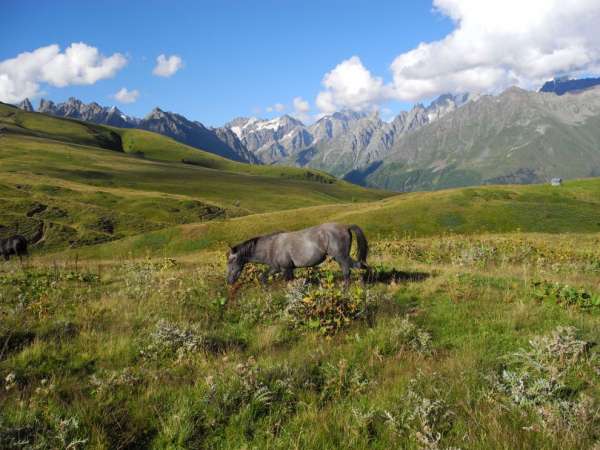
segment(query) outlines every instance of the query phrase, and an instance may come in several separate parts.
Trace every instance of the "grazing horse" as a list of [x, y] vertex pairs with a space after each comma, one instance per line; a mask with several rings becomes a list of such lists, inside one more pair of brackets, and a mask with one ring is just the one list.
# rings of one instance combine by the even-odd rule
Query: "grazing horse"
[[29, 255], [27, 248], [28, 244], [26, 238], [20, 235], [15, 235], [5, 239], [0, 239], [0, 254], [7, 261], [9, 260], [11, 255], [18, 256], [21, 261], [23, 256]]
[[[231, 248], [228, 257], [228, 269], [227, 280], [229, 284], [236, 283], [246, 263], [261, 263], [270, 266], [270, 270], [264, 275], [264, 281], [271, 275], [282, 271], [286, 280], [292, 280], [294, 268], [311, 267], [318, 265], [324, 261], [328, 255], [335, 259], [342, 269], [345, 284], [349, 284], [350, 268], [368, 268], [366, 261], [368, 250], [368, 242], [361, 228], [356, 225], [345, 225], [334, 223], [327, 223], [293, 232], [279, 232], [267, 235], [255, 237]], [[354, 261], [350, 256], [352, 241], [352, 232], [355, 234], [358, 246], [358, 261]]]

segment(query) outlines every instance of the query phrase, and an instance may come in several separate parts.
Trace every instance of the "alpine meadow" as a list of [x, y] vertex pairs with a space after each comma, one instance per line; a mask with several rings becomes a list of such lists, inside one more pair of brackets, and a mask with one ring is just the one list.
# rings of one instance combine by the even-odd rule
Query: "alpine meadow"
[[[15, 38], [0, 48], [0, 449], [413, 449], [418, 450], [600, 449], [600, 37], [600, 6], [596, 0], [505, 1], [435, 0], [409, 5], [388, 1], [277, 2], [158, 2], [48, 3], [6, 0], [2, 32]], [[108, 27], [117, 10], [123, 26]]]

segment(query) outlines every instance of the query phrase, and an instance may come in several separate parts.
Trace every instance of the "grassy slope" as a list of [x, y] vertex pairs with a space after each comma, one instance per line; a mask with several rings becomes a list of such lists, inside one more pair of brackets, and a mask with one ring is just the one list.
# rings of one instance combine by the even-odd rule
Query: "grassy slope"
[[166, 255], [190, 252], [206, 248], [223, 247], [226, 242], [233, 243], [252, 236], [282, 229], [286, 230], [297, 229], [328, 221], [360, 224], [371, 238], [397, 236], [430, 236], [449, 232], [475, 234], [489, 232], [511, 232], [520, 230], [526, 232], [568, 233], [600, 232], [600, 179], [569, 181], [559, 188], [545, 185], [517, 186], [492, 186], [458, 189], [427, 193], [416, 193], [397, 196], [376, 202], [345, 205], [328, 205], [296, 210], [274, 212], [237, 218], [223, 222], [191, 224], [150, 233], [86, 251], [86, 256], [135, 255], [153, 254]]
[[[0, 127], [4, 127], [6, 131], [22, 135], [36, 136], [60, 141], [111, 149], [147, 158], [152, 160], [178, 163], [185, 159], [191, 165], [238, 173], [319, 182], [344, 187], [354, 191], [359, 198], [368, 191], [339, 180], [328, 174], [316, 170], [291, 167], [253, 165], [232, 161], [202, 150], [191, 147], [159, 134], [143, 130], [118, 128], [93, 124], [76, 120], [55, 117], [44, 114], [25, 112], [8, 105], [0, 103]], [[378, 195], [384, 195], [381, 191]]]
[[279, 177], [302, 180], [315, 181], [345, 185], [334, 177], [318, 170], [291, 167], [271, 166], [247, 164], [229, 160], [213, 154], [196, 149], [159, 134], [143, 130], [133, 129], [120, 129], [110, 128], [121, 137], [123, 150], [128, 153], [142, 155], [146, 158], [160, 161], [177, 162], [186, 161], [188, 165], [192, 165], [226, 171], [255, 175]]
[[[414, 276], [395, 283], [366, 285], [375, 310], [368, 320], [355, 320], [331, 339], [286, 311], [295, 290], [278, 279], [262, 287], [251, 272], [233, 300], [228, 301], [222, 275], [225, 261], [222, 255], [206, 252], [190, 261], [115, 261], [101, 268], [92, 263], [76, 273], [73, 261], [22, 268], [16, 262], [1, 266], [0, 315], [0, 444], [28, 443], [41, 448], [63, 448], [81, 439], [90, 448], [154, 448], [193, 449], [268, 448], [281, 449], [370, 448], [557, 449], [592, 448], [597, 439], [600, 378], [593, 372], [599, 353], [595, 347], [569, 368], [564, 387], [552, 390], [530, 388], [532, 382], [555, 383], [556, 365], [569, 356], [565, 338], [544, 353], [552, 352], [541, 375], [530, 367], [520, 377], [531, 397], [521, 406], [496, 386], [509, 361], [536, 336], [546, 336], [559, 326], [575, 326], [583, 339], [596, 343], [600, 337], [600, 313], [559, 304], [552, 297], [537, 299], [532, 281], [546, 279], [598, 294], [598, 237], [518, 234], [474, 239], [465, 236], [374, 242], [370, 262], [378, 268], [399, 268]], [[328, 272], [316, 275], [335, 299], [344, 294], [327, 284]], [[314, 291], [300, 303], [314, 301]], [[566, 407], [565, 422], [560, 420], [562, 407]], [[325, 268], [340, 273], [332, 263]]]
[[[2, 185], [0, 201], [4, 207], [0, 213], [0, 224], [5, 228], [1, 234], [20, 231], [31, 237], [42, 221], [51, 226], [51, 233], [44, 242], [48, 248], [106, 241], [180, 223], [198, 222], [220, 216], [230, 216], [315, 205], [379, 199], [390, 194], [366, 189], [336, 180], [325, 174], [300, 169], [274, 168], [236, 163], [202, 151], [191, 148], [159, 135], [145, 131], [112, 129], [80, 122], [20, 111], [5, 105], [0, 105], [0, 181]], [[28, 216], [39, 202], [50, 210], [40, 215]], [[105, 233], [102, 229], [108, 220], [113, 223], [114, 233]], [[180, 163], [182, 159], [193, 160], [193, 165]]]

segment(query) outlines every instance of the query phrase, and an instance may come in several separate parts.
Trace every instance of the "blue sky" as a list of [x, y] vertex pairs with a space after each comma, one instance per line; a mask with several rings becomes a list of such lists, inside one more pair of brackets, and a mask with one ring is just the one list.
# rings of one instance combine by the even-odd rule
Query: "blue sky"
[[[315, 97], [320, 90], [322, 77], [340, 62], [354, 55], [359, 55], [363, 63], [385, 79], [390, 77], [389, 66], [396, 55], [415, 46], [421, 41], [436, 40], [451, 31], [452, 23], [442, 15], [432, 13], [431, 1], [420, 0], [408, 2], [392, 1], [374, 3], [366, 0], [298, 1], [279, 0], [259, 1], [65, 1], [4, 0], [3, 5], [3, 33], [7, 38], [0, 39], [0, 61], [51, 44], [57, 44], [63, 49], [74, 42], [83, 42], [98, 49], [104, 56], [119, 52], [127, 56], [128, 64], [111, 79], [101, 80], [92, 85], [59, 87], [43, 85], [44, 96], [59, 101], [75, 96], [85, 101], [96, 101], [102, 104], [116, 104], [128, 114], [143, 115], [156, 105], [211, 125], [219, 125], [236, 116], [256, 114], [270, 116], [264, 109], [280, 102], [290, 108], [293, 98], [299, 96], [308, 101], [313, 109]], [[170, 78], [153, 77], [152, 70], [159, 54], [180, 55], [185, 66]], [[121, 105], [110, 97], [123, 87], [141, 92], [136, 103]], [[404, 106], [402, 102], [392, 101], [388, 103], [395, 111]]]
[[[512, 85], [535, 90], [545, 81], [557, 75], [600, 75], [600, 0], [570, 0], [566, 9], [563, 0], [380, 0], [308, 0], [134, 1], [3, 0], [0, 48], [0, 101], [16, 103], [26, 96], [35, 97], [34, 106], [42, 95], [58, 102], [72, 96], [106, 105], [117, 104], [125, 113], [142, 117], [156, 105], [210, 125], [220, 125], [237, 116], [255, 115], [269, 117], [282, 112], [267, 110], [277, 104], [285, 105], [285, 111], [307, 120], [342, 109], [368, 111], [379, 110], [384, 118], [445, 93], [497, 93]], [[157, 56], [181, 58], [184, 66], [169, 76], [153, 75]], [[119, 103], [113, 96], [123, 88], [140, 93], [133, 103]]]

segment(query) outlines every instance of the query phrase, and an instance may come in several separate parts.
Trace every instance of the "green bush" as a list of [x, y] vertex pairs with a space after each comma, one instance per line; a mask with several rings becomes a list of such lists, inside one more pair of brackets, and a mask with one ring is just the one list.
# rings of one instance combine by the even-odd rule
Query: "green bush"
[[316, 330], [325, 335], [332, 335], [356, 321], [361, 320], [371, 321], [377, 308], [375, 295], [367, 289], [356, 284], [346, 289], [335, 282], [332, 273], [327, 273], [324, 279], [315, 287], [303, 280], [296, 281], [289, 290], [287, 297], [288, 301], [286, 313], [292, 326]]
[[600, 308], [600, 295], [586, 290], [565, 284], [557, 283], [552, 283], [544, 281], [533, 282], [533, 297], [540, 301], [550, 301], [567, 306], [575, 306], [583, 309]]

